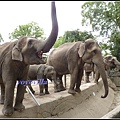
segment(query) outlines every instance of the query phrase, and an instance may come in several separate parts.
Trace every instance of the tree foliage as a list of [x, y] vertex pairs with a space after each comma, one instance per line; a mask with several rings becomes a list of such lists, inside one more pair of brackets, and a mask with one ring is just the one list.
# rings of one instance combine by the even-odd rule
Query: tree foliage
[[120, 32], [118, 31], [113, 31], [110, 38], [109, 42], [110, 44], [109, 43], [109, 48], [112, 54], [112, 55], [116, 56], [119, 61], [120, 61]]
[[108, 34], [112, 32], [111, 31], [118, 29], [120, 29], [120, 2], [105, 2], [101, 1], [103, 2], [86, 2], [86, 3], [82, 5], [82, 10], [81, 14], [83, 17], [82, 21], [82, 25], [87, 25], [91, 24], [92, 26], [93, 31], [99, 31], [101, 36], [108, 36], [112, 34]]
[[95, 1], [96, 2], [87, 2], [82, 5], [82, 10], [81, 14], [83, 17], [82, 21], [82, 25], [91, 25], [93, 30], [99, 32], [99, 35], [104, 37], [108, 37], [109, 39], [107, 45], [103, 44], [102, 47], [106, 47], [105, 48], [110, 50], [112, 55], [116, 56], [120, 61], [120, 52], [119, 54], [120, 48], [120, 30], [120, 2], [114, 1], [103, 1], [99, 2]]
[[21, 36], [30, 36], [35, 37], [41, 39], [39, 38], [43, 38], [44, 40], [43, 34], [44, 36], [44, 32], [43, 29], [39, 27], [39, 26], [35, 21], [34, 23], [33, 21], [29, 23], [24, 25], [20, 25], [11, 33], [9, 33], [9, 39], [11, 39], [11, 40], [19, 38]]
[[67, 42], [72, 42], [83, 41], [89, 38], [93, 38], [94, 40], [94, 36], [90, 33], [86, 31], [82, 32], [83, 31], [79, 31], [78, 29], [76, 30], [70, 31], [66, 31], [63, 36], [60, 36], [58, 40], [55, 42], [54, 46], [55, 48], [58, 47], [63, 44]]

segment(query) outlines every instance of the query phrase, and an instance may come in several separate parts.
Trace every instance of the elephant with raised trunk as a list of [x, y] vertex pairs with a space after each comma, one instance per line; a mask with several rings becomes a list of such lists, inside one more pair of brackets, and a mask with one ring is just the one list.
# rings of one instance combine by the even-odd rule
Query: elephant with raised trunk
[[100, 97], [104, 98], [107, 97], [109, 89], [106, 75], [104, 65], [103, 58], [101, 53], [101, 49], [97, 42], [95, 40], [91, 39], [88, 39], [84, 41], [86, 42], [76, 42], [66, 43], [53, 50], [48, 57], [47, 61], [47, 65], [48, 64], [54, 67], [56, 71], [59, 76], [63, 76], [65, 74], [71, 74], [71, 78], [70, 85], [68, 92], [68, 93], [73, 94], [77, 93], [75, 92], [80, 92], [80, 87], [83, 74], [83, 71], [84, 63], [92, 63], [96, 64], [97, 68], [98, 68], [100, 73], [102, 77], [105, 90], [105, 94], [102, 96]]
[[25, 90], [25, 89], [24, 85], [20, 84], [18, 84], [17, 89], [15, 103], [13, 107], [14, 91], [17, 79], [18, 81], [23, 80], [27, 80], [27, 76], [29, 65], [43, 63], [42, 58], [42, 53], [46, 53], [47, 52], [51, 49], [55, 42], [57, 38], [58, 34], [58, 25], [56, 13], [55, 1], [51, 2], [51, 12], [52, 24], [52, 28], [51, 32], [49, 36], [46, 40], [39, 40], [33, 37], [21, 36], [18, 40], [11, 42], [4, 43], [3, 45], [0, 45], [0, 82], [2, 85], [2, 92], [1, 94], [2, 98], [1, 102], [4, 103], [4, 108], [3, 106], [2, 113], [7, 116], [8, 116], [13, 114], [14, 110], [21, 111], [25, 109], [25, 106], [23, 105], [23, 101]]
[[[53, 80], [55, 85], [59, 85], [59, 79], [57, 79], [56, 74], [56, 72], [53, 66], [48, 65], [44, 64], [39, 64], [41, 65], [31, 65], [30, 64], [28, 73], [27, 77], [28, 75], [27, 79], [31, 81], [34, 80], [38, 80], [38, 83], [40, 92], [40, 96], [42, 95], [49, 94], [48, 87], [48, 82], [47, 78], [48, 79], [52, 82]], [[28, 84], [28, 86], [34, 95], [35, 92], [32, 87], [31, 84]], [[44, 91], [45, 89], [45, 93]]]

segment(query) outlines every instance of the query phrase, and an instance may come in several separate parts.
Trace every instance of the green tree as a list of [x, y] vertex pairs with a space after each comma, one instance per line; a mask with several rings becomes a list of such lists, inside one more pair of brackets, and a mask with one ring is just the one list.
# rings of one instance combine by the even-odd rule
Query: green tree
[[33, 21], [29, 23], [24, 25], [20, 25], [11, 33], [9, 33], [9, 39], [13, 40], [14, 39], [19, 38], [21, 36], [30, 36], [35, 37], [39, 39], [42, 39], [40, 38], [45, 39], [45, 37], [43, 37], [44, 33], [43, 29], [39, 27], [39, 26], [35, 21], [34, 23]]
[[79, 31], [79, 29], [71, 31], [66, 31], [62, 37], [61, 35], [55, 43], [54, 46], [55, 48], [67, 42], [72, 42], [83, 41], [89, 38], [94, 38], [92, 39], [96, 38], [90, 33], [86, 31], [81, 32], [83, 31]]
[[118, 31], [113, 31], [110, 38], [109, 43], [109, 48], [111, 52], [112, 55], [116, 56], [119, 61], [120, 61], [120, 32]]
[[87, 2], [82, 5], [82, 10], [81, 14], [83, 17], [82, 21], [82, 25], [91, 25], [93, 30], [99, 32], [99, 35], [104, 37], [108, 37], [109, 39], [107, 45], [104, 44], [102, 47], [106, 47], [105, 48], [110, 50], [112, 55], [116, 56], [120, 61], [119, 53], [120, 39], [119, 33], [120, 31], [120, 2], [114, 1], [103, 1], [99, 2], [95, 1], [96, 2]]
[[2, 35], [0, 33], [0, 42], [4, 41]]
[[55, 45], [54, 43], [53, 47], [56, 48], [63, 44], [63, 37], [61, 36], [57, 39], [59, 40], [56, 40]]

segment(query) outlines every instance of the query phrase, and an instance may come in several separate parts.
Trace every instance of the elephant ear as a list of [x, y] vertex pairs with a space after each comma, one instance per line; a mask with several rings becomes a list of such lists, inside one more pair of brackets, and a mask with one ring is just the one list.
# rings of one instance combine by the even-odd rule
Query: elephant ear
[[12, 59], [14, 60], [23, 61], [23, 58], [21, 53], [18, 47], [16, 45], [12, 50]]
[[49, 67], [47, 67], [44, 71], [44, 75], [47, 75], [48, 71], [49, 71]]
[[79, 48], [78, 53], [81, 58], [84, 54], [85, 52], [85, 44], [84, 43], [80, 43], [80, 44]]
[[86, 44], [87, 51], [90, 53], [97, 49], [98, 49], [98, 47], [96, 43], [95, 42], [91, 42], [90, 44], [90, 42]]

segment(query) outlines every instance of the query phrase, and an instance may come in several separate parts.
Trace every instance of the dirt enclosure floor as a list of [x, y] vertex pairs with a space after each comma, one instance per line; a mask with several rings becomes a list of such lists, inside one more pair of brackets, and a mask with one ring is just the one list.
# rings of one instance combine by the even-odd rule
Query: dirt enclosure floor
[[[56, 93], [54, 93], [54, 83], [49, 81], [49, 92], [51, 93], [43, 96], [39, 96], [39, 86], [36, 84], [32, 84], [32, 86], [35, 91], [35, 95], [34, 95], [37, 100], [39, 104], [40, 105], [37, 104], [29, 92], [25, 93], [23, 103], [25, 106], [25, 110], [21, 112], [15, 111], [12, 116], [8, 117], [4, 116], [2, 113], [2, 111], [3, 105], [0, 105], [0, 118], [100, 118], [115, 108], [119, 105], [120, 105], [120, 88], [116, 88], [118, 89], [115, 91], [110, 87], [109, 88], [109, 94], [107, 98], [101, 98], [101, 94], [102, 96], [104, 93], [104, 89], [103, 84], [101, 79], [100, 78], [99, 83], [97, 86], [90, 77], [90, 83], [86, 83], [82, 80], [81, 90], [82, 90], [80, 94], [78, 93], [75, 95], [68, 94], [68, 90], [70, 83], [70, 75], [67, 75], [67, 80], [66, 89], [67, 90]], [[15, 89], [15, 94], [16, 92], [16, 87]]]

